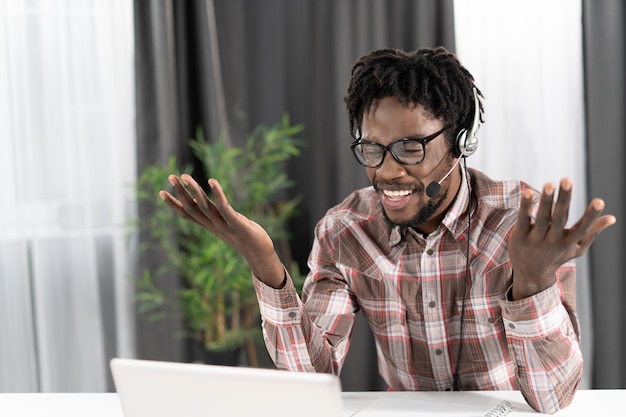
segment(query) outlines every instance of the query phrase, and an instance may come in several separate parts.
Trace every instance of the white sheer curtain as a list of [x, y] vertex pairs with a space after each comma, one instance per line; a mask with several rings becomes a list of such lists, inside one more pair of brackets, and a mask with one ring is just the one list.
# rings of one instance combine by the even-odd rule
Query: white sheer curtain
[[124, 224], [134, 213], [132, 184], [135, 178], [135, 157], [133, 47], [133, 2], [125, 0], [0, 0], [0, 173], [3, 183], [0, 210], [0, 392], [96, 392], [111, 389], [107, 360], [113, 355], [131, 356], [134, 350], [130, 272], [132, 254], [126, 241]]
[[[582, 43], [582, 12], [580, 1], [562, 0], [456, 0], [454, 4], [457, 51], [461, 60], [475, 77], [477, 84], [485, 95], [486, 123], [481, 127], [479, 150], [468, 161], [468, 165], [481, 169], [493, 177], [522, 179], [539, 189], [548, 181], [557, 185], [562, 177], [571, 177], [574, 183], [573, 198], [570, 214], [570, 224], [581, 216], [587, 204], [586, 175]], [[588, 261], [585, 257], [577, 261], [577, 305], [581, 323], [585, 364], [583, 387], [590, 388], [592, 349], [592, 337]]]

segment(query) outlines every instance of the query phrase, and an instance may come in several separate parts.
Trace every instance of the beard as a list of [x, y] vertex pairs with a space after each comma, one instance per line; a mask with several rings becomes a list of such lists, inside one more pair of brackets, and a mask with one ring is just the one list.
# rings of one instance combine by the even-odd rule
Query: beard
[[391, 226], [399, 226], [402, 228], [416, 228], [426, 223], [437, 211], [442, 205], [448, 194], [448, 189], [446, 188], [444, 192], [438, 195], [436, 199], [432, 199], [426, 203], [423, 207], [421, 207], [413, 218], [402, 222], [395, 222], [390, 219], [382, 206], [382, 212], [385, 219]]

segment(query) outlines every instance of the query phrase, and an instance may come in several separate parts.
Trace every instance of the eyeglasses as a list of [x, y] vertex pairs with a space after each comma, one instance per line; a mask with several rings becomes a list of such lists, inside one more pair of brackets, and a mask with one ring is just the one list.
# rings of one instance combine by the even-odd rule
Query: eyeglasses
[[416, 165], [423, 161], [425, 154], [425, 148], [428, 143], [436, 138], [444, 132], [449, 126], [447, 126], [437, 132], [424, 138], [404, 138], [392, 143], [387, 146], [361, 139], [356, 139], [350, 146], [355, 157], [360, 164], [369, 168], [377, 168], [381, 166], [388, 150], [395, 160], [402, 164], [409, 165]]

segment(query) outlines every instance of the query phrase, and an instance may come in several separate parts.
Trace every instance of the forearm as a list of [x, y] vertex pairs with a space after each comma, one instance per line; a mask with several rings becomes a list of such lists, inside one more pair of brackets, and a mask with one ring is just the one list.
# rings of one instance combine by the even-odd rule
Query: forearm
[[341, 366], [333, 360], [333, 347], [325, 341], [319, 328], [313, 325], [304, 312], [295, 316], [290, 322], [279, 325], [263, 317], [264, 341], [269, 354], [277, 368], [293, 371], [316, 372], [339, 374]]
[[509, 348], [515, 362], [517, 383], [522, 393], [531, 407], [540, 412], [552, 413], [567, 406], [572, 400], [582, 377], [583, 360], [580, 345], [579, 327], [575, 312], [571, 308], [567, 309], [561, 300], [561, 288], [556, 284], [533, 296], [514, 302], [502, 302], [503, 314]]
[[255, 284], [263, 321], [264, 339], [268, 353], [278, 368], [295, 371], [320, 372], [339, 374], [347, 348], [347, 339], [353, 323], [353, 314], [337, 315], [328, 311], [315, 316], [319, 318], [321, 314], [329, 320], [321, 320], [332, 324], [333, 320], [339, 325], [331, 325], [333, 332], [315, 323], [314, 317], [308, 312], [296, 291], [291, 279], [287, 274], [285, 285], [279, 289], [271, 289], [255, 278]]

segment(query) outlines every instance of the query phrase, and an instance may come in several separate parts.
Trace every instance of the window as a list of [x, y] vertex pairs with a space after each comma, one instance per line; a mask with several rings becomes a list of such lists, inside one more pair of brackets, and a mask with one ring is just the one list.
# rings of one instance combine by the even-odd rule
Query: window
[[129, 276], [133, 259], [125, 234], [125, 223], [134, 213], [135, 148], [133, 46], [133, 3], [125, 0], [90, 1], [0, 0], [0, 150], [0, 175], [4, 182], [0, 212], [0, 363], [0, 391], [92, 391], [105, 391], [109, 356], [132, 354], [132, 307]]

